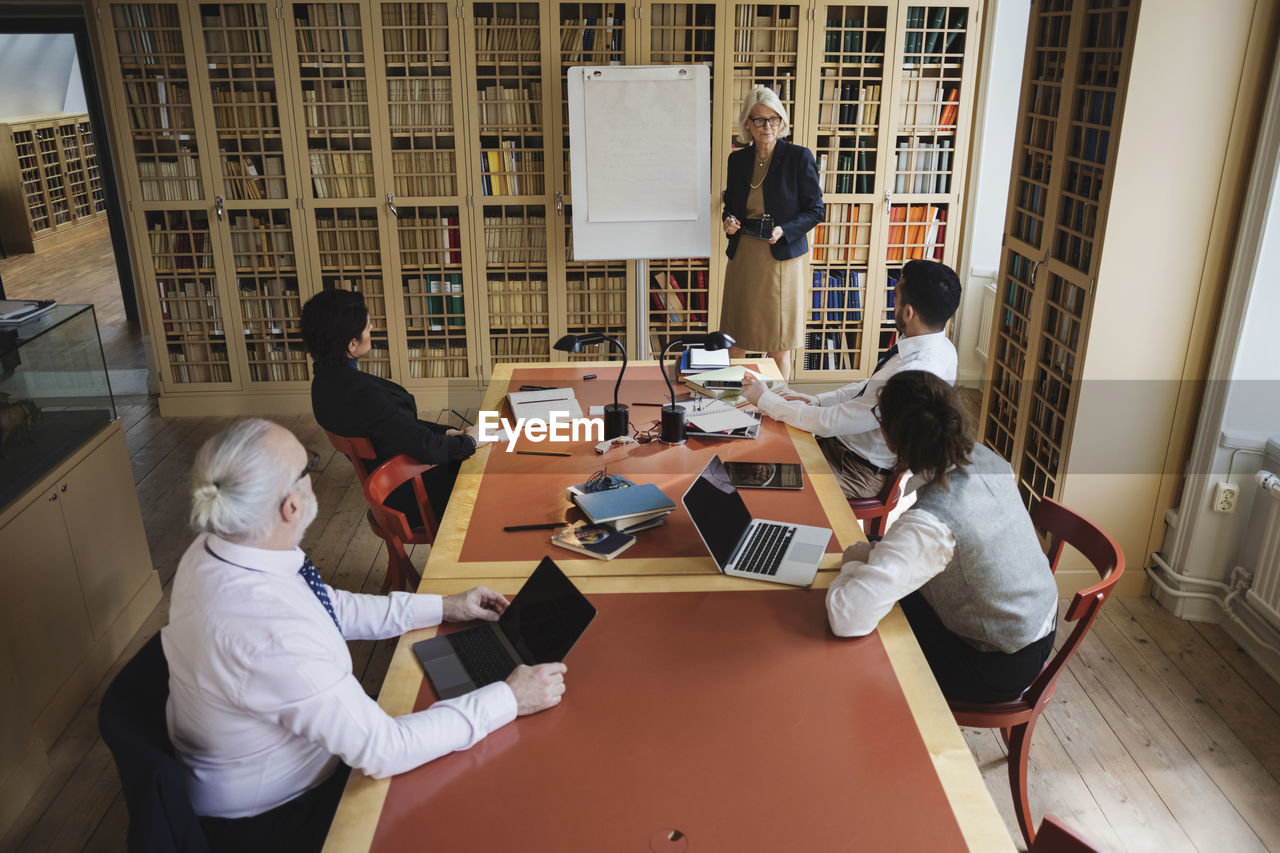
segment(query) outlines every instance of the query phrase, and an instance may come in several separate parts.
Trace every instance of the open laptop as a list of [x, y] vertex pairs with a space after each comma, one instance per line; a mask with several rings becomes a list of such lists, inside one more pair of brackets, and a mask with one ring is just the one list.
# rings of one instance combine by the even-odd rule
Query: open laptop
[[831, 529], [781, 522], [753, 519], [720, 458], [715, 455], [681, 499], [701, 537], [722, 572], [729, 575], [807, 587], [812, 583], [832, 533]]
[[522, 663], [530, 665], [562, 661], [596, 614], [596, 610], [549, 557], [545, 556], [496, 623], [487, 623], [415, 643], [413, 649], [439, 699], [452, 698], [506, 678]]

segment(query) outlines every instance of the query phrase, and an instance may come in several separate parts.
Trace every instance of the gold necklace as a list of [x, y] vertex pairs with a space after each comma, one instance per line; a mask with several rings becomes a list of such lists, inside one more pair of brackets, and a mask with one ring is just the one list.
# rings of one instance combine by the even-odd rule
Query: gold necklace
[[758, 182], [749, 184], [750, 189], [755, 189], [760, 187], [768, 173], [771, 162], [771, 157], [768, 159], [759, 161], [759, 165], [765, 165], [765, 170]]

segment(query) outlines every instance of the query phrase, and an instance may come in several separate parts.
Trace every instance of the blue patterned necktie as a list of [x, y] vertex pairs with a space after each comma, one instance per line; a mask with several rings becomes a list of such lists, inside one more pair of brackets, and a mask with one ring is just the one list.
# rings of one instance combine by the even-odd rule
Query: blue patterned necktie
[[341, 629], [330, 599], [317, 570], [309, 558], [304, 558], [304, 563], [299, 573], [331, 617], [341, 633]]

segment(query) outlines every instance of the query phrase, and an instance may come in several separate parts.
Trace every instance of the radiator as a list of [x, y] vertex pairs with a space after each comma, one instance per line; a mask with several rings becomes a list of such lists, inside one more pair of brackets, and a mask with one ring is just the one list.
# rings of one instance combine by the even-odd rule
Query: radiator
[[986, 360], [988, 355], [997, 290], [996, 285], [993, 281], [988, 281], [984, 287], [981, 311], [979, 315], [980, 319], [980, 325], [975, 346], [976, 351]]
[[1252, 586], [1246, 593], [1247, 601], [1276, 628], [1280, 631], [1280, 477], [1268, 471], [1262, 470], [1257, 472], [1256, 478], [1259, 485], [1258, 500], [1267, 502], [1267, 509], [1264, 514], [1263, 529]]

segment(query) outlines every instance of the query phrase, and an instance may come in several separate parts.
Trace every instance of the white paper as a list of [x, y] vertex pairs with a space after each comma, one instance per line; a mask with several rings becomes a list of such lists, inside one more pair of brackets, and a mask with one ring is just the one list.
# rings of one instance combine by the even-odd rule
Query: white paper
[[703, 432], [721, 432], [744, 428], [758, 423], [757, 419], [733, 406], [719, 401], [712, 401], [700, 405], [697, 400], [678, 403], [685, 409], [687, 422]]
[[693, 79], [631, 81], [588, 78], [584, 84], [584, 116], [587, 162], [587, 219], [592, 222], [697, 221], [697, 136], [695, 124], [698, 88]]

